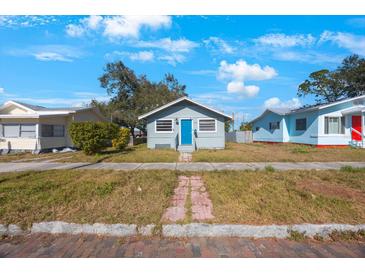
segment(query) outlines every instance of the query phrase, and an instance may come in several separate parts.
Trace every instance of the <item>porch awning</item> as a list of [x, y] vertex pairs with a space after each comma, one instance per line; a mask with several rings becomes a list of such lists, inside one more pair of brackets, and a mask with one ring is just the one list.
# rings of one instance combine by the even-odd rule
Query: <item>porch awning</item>
[[357, 106], [356, 106], [345, 110], [341, 112], [343, 116], [344, 115], [353, 114], [357, 113], [361, 113], [365, 112], [365, 106], [361, 105]]

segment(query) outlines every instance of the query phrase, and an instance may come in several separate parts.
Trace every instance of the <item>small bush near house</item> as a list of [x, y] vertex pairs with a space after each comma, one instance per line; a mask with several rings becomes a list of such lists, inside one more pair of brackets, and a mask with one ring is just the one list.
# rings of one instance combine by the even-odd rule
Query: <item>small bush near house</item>
[[120, 128], [119, 130], [119, 134], [116, 138], [112, 140], [112, 145], [115, 149], [119, 150], [123, 150], [128, 144], [130, 139], [130, 130], [127, 128]]
[[69, 131], [71, 138], [75, 146], [83, 151], [88, 155], [94, 154], [109, 146], [111, 144], [111, 140], [115, 139], [118, 135], [119, 129], [118, 125], [108, 122], [75, 122], [70, 125]]

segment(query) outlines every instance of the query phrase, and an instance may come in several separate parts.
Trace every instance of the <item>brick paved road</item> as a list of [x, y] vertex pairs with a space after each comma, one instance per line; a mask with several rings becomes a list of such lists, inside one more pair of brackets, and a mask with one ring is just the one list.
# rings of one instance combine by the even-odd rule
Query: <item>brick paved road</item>
[[239, 238], [202, 238], [180, 239], [166, 239], [152, 238], [148, 239], [105, 237], [100, 237], [93, 235], [66, 235], [32, 234], [34, 235], [21, 236], [0, 240], [0, 257], [360, 257], [365, 258], [365, 243], [345, 242], [326, 242], [322, 243], [312, 241], [298, 242], [286, 240], [264, 239], [255, 240]]

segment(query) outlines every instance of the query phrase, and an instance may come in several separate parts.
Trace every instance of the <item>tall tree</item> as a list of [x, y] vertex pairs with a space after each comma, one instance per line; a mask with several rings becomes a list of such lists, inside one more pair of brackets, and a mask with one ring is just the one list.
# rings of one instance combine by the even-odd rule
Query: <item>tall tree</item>
[[361, 58], [357, 55], [351, 55], [343, 60], [342, 65], [336, 70], [342, 77], [345, 83], [345, 90], [348, 97], [354, 97], [359, 96], [365, 94], [365, 59]]
[[346, 93], [344, 89], [345, 88], [343, 80], [341, 78], [339, 73], [335, 72], [331, 72], [327, 69], [323, 69], [312, 73], [309, 76], [309, 78], [299, 85], [298, 89], [298, 93], [297, 93], [299, 97], [304, 96], [311, 94], [315, 96], [315, 98], [318, 103], [327, 102], [333, 102], [346, 97]]
[[299, 85], [297, 94], [300, 96], [305, 96], [311, 94], [315, 96], [317, 102], [332, 102], [343, 98], [359, 96], [365, 94], [365, 59], [361, 58], [357, 55], [351, 55], [343, 60], [340, 66], [336, 69], [332, 71], [325, 69], [314, 72], [309, 75], [309, 78]]
[[157, 83], [149, 81], [145, 75], [136, 76], [133, 70], [124, 65], [121, 61], [112, 63], [108, 63], [104, 69], [104, 73], [99, 79], [101, 86], [107, 90], [108, 95], [111, 95], [112, 97], [109, 103], [109, 109], [113, 118], [113, 121], [123, 126], [129, 127], [134, 136], [134, 129], [138, 128], [145, 131], [146, 123], [138, 120], [138, 116], [180, 97], [188, 95], [185, 92], [186, 86], [180, 84], [176, 78], [171, 74], [166, 74], [164, 79]]

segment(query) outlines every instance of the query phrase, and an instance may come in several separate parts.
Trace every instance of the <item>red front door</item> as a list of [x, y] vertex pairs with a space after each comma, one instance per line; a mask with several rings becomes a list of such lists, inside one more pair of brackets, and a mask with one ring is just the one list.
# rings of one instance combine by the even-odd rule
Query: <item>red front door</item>
[[[361, 117], [362, 116], [352, 116], [352, 128], [361, 133], [362, 132]], [[352, 131], [352, 140], [361, 141], [362, 139], [362, 135], [354, 131]]]

